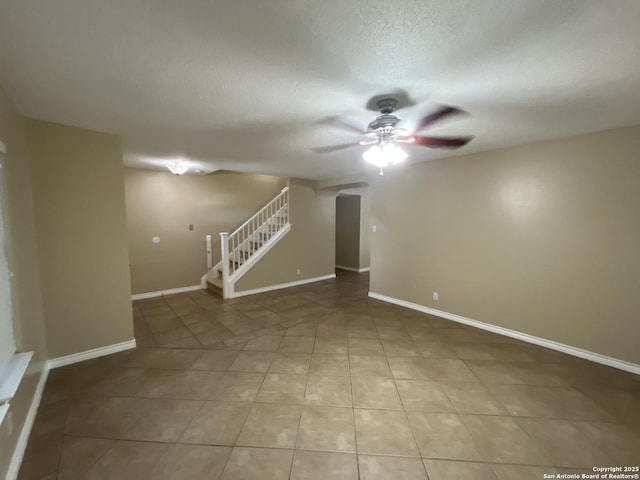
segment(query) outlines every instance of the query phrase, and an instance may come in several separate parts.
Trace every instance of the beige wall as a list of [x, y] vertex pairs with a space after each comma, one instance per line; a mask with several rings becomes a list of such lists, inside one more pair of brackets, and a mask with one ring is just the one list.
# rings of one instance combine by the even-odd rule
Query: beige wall
[[[324, 190], [317, 190], [316, 182], [297, 179], [290, 179], [290, 220], [292, 224], [291, 231], [250, 270], [238, 282], [235, 287], [236, 292], [334, 274], [335, 258], [335, 192]], [[295, 273], [299, 268], [300, 274]]]
[[336, 200], [335, 241], [335, 263], [336, 265], [359, 269], [360, 267], [360, 206], [361, 198], [357, 195], [339, 195]]
[[[177, 176], [169, 173], [127, 168], [125, 172], [125, 180], [132, 288], [134, 293], [144, 293], [188, 286], [198, 285], [202, 276], [206, 273], [206, 250], [205, 235], [212, 234], [214, 264], [220, 260], [219, 233], [225, 231], [231, 232], [279, 193], [286, 184], [286, 179], [271, 176], [245, 174], [223, 171], [204, 176], [185, 175]], [[153, 244], [151, 240], [155, 236], [160, 237], [160, 244]], [[195, 230], [189, 231], [189, 225], [193, 225]]]
[[[379, 228], [372, 236], [371, 291], [383, 294], [635, 363], [640, 365], [639, 325], [640, 246], [640, 127], [633, 127], [496, 151], [439, 160], [390, 170], [374, 184], [372, 223]], [[440, 302], [431, 300], [434, 290], [440, 293]]]
[[57, 357], [130, 340], [133, 336], [123, 176], [120, 137], [45, 122], [29, 120], [27, 125], [30, 155], [39, 261], [49, 357]]
[[11, 270], [14, 274], [12, 287], [13, 295], [14, 332], [18, 351], [35, 351], [30, 367], [9, 407], [13, 418], [13, 432], [9, 433], [8, 422], [4, 422], [0, 428], [0, 478], [4, 478], [16, 445], [19, 434], [22, 428], [47, 356], [45, 333], [43, 318], [33, 206], [25, 120], [16, 114], [15, 109], [0, 89], [0, 139], [7, 147], [4, 169], [6, 195], [5, 228], [8, 244], [8, 258]]

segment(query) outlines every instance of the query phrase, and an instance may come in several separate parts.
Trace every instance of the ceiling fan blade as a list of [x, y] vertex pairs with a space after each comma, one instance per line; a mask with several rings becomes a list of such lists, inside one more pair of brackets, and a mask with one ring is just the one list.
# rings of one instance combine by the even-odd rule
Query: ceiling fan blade
[[414, 136], [414, 144], [433, 148], [458, 148], [464, 146], [474, 138], [473, 136], [461, 137], [434, 137], [418, 136]]
[[360, 145], [360, 142], [351, 142], [349, 143], [341, 144], [319, 147], [312, 147], [311, 149], [313, 152], [322, 154], [337, 151], [351, 147]]
[[322, 119], [321, 123], [332, 126], [340, 128], [347, 131], [361, 135], [365, 134], [367, 132], [362, 128], [358, 127], [344, 120], [337, 116], [329, 116]]
[[464, 111], [455, 107], [449, 106], [443, 106], [438, 110], [420, 119], [416, 124], [415, 132], [420, 132], [425, 128], [447, 117], [461, 113], [465, 113]]

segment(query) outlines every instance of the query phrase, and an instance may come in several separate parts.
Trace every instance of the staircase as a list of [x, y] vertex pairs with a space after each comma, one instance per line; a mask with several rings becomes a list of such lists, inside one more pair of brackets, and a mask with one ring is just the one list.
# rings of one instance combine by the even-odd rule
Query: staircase
[[230, 234], [226, 232], [220, 233], [221, 247], [221, 261], [210, 270], [206, 277], [208, 289], [224, 298], [234, 298], [234, 284], [273, 247], [276, 243], [290, 231], [291, 225], [289, 221], [289, 190], [286, 186], [279, 194], [233, 232]]

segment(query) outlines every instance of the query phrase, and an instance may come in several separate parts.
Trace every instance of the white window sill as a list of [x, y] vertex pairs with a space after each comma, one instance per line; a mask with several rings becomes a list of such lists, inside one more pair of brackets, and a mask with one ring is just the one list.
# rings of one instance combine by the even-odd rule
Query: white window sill
[[16, 353], [6, 365], [0, 367], [0, 423], [1, 425], [9, 408], [9, 403], [14, 396], [32, 358], [34, 352], [25, 352], [23, 353]]

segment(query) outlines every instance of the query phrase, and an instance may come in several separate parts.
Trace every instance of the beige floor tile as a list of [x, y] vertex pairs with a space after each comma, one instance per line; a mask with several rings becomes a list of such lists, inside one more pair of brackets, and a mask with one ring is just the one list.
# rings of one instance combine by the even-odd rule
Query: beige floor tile
[[272, 361], [275, 355], [273, 352], [260, 352], [242, 351], [229, 368], [228, 371], [257, 372], [267, 372]]
[[61, 480], [79, 480], [83, 478], [86, 473], [116, 442], [115, 440], [89, 438], [83, 437], [65, 436], [60, 458], [59, 473], [58, 475]]
[[419, 458], [411, 458], [365, 455], [358, 455], [358, 460], [360, 475], [360, 480], [386, 480], [390, 479], [397, 480], [427, 480], [427, 476], [424, 466]]
[[167, 444], [140, 442], [119, 441], [103, 456], [91, 467], [84, 478], [88, 480], [138, 480], [141, 478], [147, 478], [149, 473], [162, 459], [168, 455], [173, 445]]
[[261, 404], [255, 403], [252, 407], [238, 438], [237, 445], [257, 447], [284, 448], [294, 448], [301, 412], [301, 406], [291, 405]]
[[163, 398], [181, 399], [204, 400], [208, 398], [216, 387], [217, 383], [222, 377], [221, 372], [201, 371], [194, 370], [186, 371], [156, 370], [161, 377], [158, 378], [157, 386], [148, 393], [148, 396]]
[[434, 382], [418, 380], [403, 380], [399, 379], [395, 381], [403, 404], [406, 410], [448, 413], [454, 413], [456, 410], [450, 401], [446, 393], [438, 382]]
[[493, 344], [489, 346], [491, 353], [496, 359], [507, 362], [532, 362], [536, 360], [535, 353], [533, 353], [539, 349], [536, 346], [522, 342], [514, 341], [516, 343], [507, 343]]
[[113, 397], [108, 399], [105, 403], [101, 405], [93, 412], [87, 412], [84, 419], [75, 421], [71, 424], [67, 424], [66, 433], [70, 434], [87, 436], [113, 438], [121, 438], [124, 434], [143, 414], [150, 401], [149, 399]]
[[225, 328], [219, 329], [208, 331], [194, 335], [197, 339], [203, 346], [208, 347], [225, 341], [235, 336], [232, 332]]
[[349, 376], [349, 359], [348, 355], [336, 354], [315, 353], [312, 355], [309, 372], [310, 374], [319, 375], [345, 376]]
[[356, 426], [356, 434], [358, 453], [369, 454], [411, 456], [419, 456], [419, 454], [415, 440], [403, 411], [385, 410], [373, 410], [358, 409], [354, 411]]
[[367, 408], [398, 409], [402, 409], [402, 403], [398, 394], [395, 383], [392, 379], [376, 377], [353, 377], [351, 380], [352, 385], [353, 403], [354, 407]]
[[211, 478], [216, 479], [220, 476], [230, 455], [231, 451], [230, 447], [209, 446], [201, 445], [175, 445], [166, 457], [162, 459], [147, 478], [151, 478], [154, 480], [199, 480]]
[[467, 360], [466, 363], [477, 376], [480, 381], [484, 383], [494, 384], [523, 384], [524, 380], [518, 375], [516, 371], [512, 369], [505, 363], [500, 361], [480, 360]]
[[626, 425], [610, 423], [578, 422], [572, 422], [572, 425], [581, 433], [579, 434], [589, 439], [593, 442], [597, 442], [598, 447], [610, 457], [615, 462], [620, 465], [635, 465], [640, 457], [640, 429]]
[[180, 443], [212, 444], [213, 445], [234, 445], [242, 427], [249, 413], [251, 407], [251, 403], [231, 402], [205, 402], [202, 407], [183, 433], [180, 439]]
[[349, 365], [351, 376], [361, 377], [366, 376], [370, 376], [391, 378], [393, 376], [386, 357], [382, 356], [349, 355]]
[[545, 419], [522, 418], [517, 420], [519, 425], [529, 434], [539, 449], [551, 460], [553, 465], [560, 467], [578, 467], [587, 468], [599, 465], [611, 465], [615, 462], [600, 448], [600, 443], [598, 439], [593, 440], [585, 436], [583, 432], [568, 421]]
[[291, 327], [287, 328], [286, 332], [286, 336], [298, 336], [315, 337], [317, 329], [318, 324], [314, 321], [308, 321]]
[[491, 348], [485, 344], [480, 344], [468, 343], [466, 344], [455, 344], [451, 346], [455, 351], [460, 359], [467, 360], [497, 360], [491, 353]]
[[591, 386], [587, 389], [580, 389], [590, 398], [596, 402], [610, 414], [614, 418], [616, 422], [640, 425], [640, 390], [622, 390], [611, 388], [607, 388], [605, 397], [602, 394], [602, 389], [594, 390]]
[[279, 347], [283, 337], [281, 336], [261, 336], [251, 340], [249, 340], [242, 350], [248, 351], [252, 351], [273, 352], [277, 351]]
[[425, 359], [418, 358], [396, 357], [388, 357], [388, 361], [394, 378], [399, 379], [419, 379], [426, 380], [430, 379], [427, 375], [424, 363]]
[[477, 381], [477, 378], [465, 363], [464, 361], [455, 359], [423, 359], [422, 363], [427, 379], [441, 381], [468, 382], [472, 382]]
[[520, 385], [498, 385], [491, 388], [492, 392], [512, 415], [519, 416], [569, 419], [578, 420], [612, 420], [611, 416], [603, 409], [579, 391], [572, 388], [560, 387], [551, 387]]
[[478, 415], [462, 415], [461, 418], [486, 461], [494, 463], [507, 463], [537, 465], [550, 465], [550, 459], [537, 446], [530, 437], [518, 424], [515, 419], [509, 417]]
[[281, 343], [278, 352], [285, 352], [310, 353], [313, 351], [314, 341], [315, 343], [315, 337], [307, 336], [285, 336]]
[[138, 348], [130, 354], [124, 364], [129, 367], [140, 368], [180, 369], [189, 369], [205, 352], [201, 350], [175, 349], [160, 348]]
[[240, 353], [236, 351], [218, 350], [207, 350], [192, 364], [191, 368], [197, 370], [202, 370], [225, 371], [231, 366]]
[[424, 412], [407, 412], [408, 419], [416, 438], [422, 457], [431, 458], [478, 461], [483, 459], [474, 441], [457, 414], [428, 413]]
[[431, 340], [429, 341], [422, 341], [417, 343], [420, 346], [423, 357], [428, 358], [459, 359], [459, 357], [452, 345], [447, 342]]
[[527, 466], [519, 465], [492, 464], [492, 467], [497, 476], [498, 480], [540, 480], [546, 478], [554, 478], [552, 477], [545, 477], [545, 475], [555, 475], [558, 471], [556, 468], [547, 466], [548, 467]]
[[[497, 480], [494, 472], [490, 465], [486, 463], [466, 462], [439, 460], [424, 460], [425, 465], [429, 474], [429, 480], [466, 480], [470, 479], [477, 480]], [[516, 476], [513, 480], [520, 480]]]
[[473, 341], [472, 335], [469, 331], [474, 329], [460, 328], [442, 328], [437, 330], [437, 333], [439, 337], [452, 342], [461, 343], [469, 342]]
[[518, 377], [522, 378], [523, 382], [528, 385], [551, 386], [570, 386], [566, 378], [565, 371], [560, 364], [546, 364], [538, 362], [509, 362], [508, 366], [515, 372]]
[[340, 337], [347, 338], [347, 329], [346, 325], [336, 324], [327, 324], [322, 322], [319, 322], [316, 335], [319, 337]]
[[184, 430], [200, 409], [203, 403], [202, 401], [153, 399], [148, 401], [139, 419], [122, 435], [121, 439], [145, 441], [166, 442], [176, 442]]
[[274, 449], [252, 448], [235, 447], [232, 452], [220, 480], [285, 480], [289, 479], [293, 453], [293, 450]]
[[378, 326], [378, 333], [380, 338], [382, 342], [401, 343], [414, 343], [412, 337], [404, 329], [393, 326], [387, 327], [382, 327]]
[[384, 355], [384, 352], [382, 344], [378, 338], [376, 333], [376, 338], [348, 338], [348, 343], [349, 353], [355, 355]]
[[359, 326], [355, 325], [353, 326], [347, 326], [347, 336], [350, 338], [373, 339], [379, 339], [379, 335], [375, 326]]
[[19, 473], [19, 480], [26, 480], [46, 478], [52, 473], [55, 473], [58, 467], [63, 444], [63, 435], [59, 432], [54, 432], [41, 435], [34, 435], [32, 432]]
[[315, 342], [313, 351], [314, 353], [337, 354], [344, 354], [348, 353], [347, 340], [346, 336], [342, 337], [323, 337], [317, 336]]
[[256, 398], [256, 402], [292, 404], [299, 404], [303, 402], [307, 379], [307, 375], [268, 373], [265, 378]]
[[459, 413], [499, 415], [508, 415], [507, 411], [502, 405], [489, 391], [483, 384], [479, 383], [455, 382], [444, 382], [440, 384], [446, 393], [449, 399]]
[[311, 360], [311, 354], [307, 353], [287, 352], [278, 352], [274, 358], [269, 369], [270, 374], [271, 373], [308, 374]]
[[355, 452], [356, 450], [353, 410], [349, 408], [314, 406], [307, 405], [303, 408], [296, 445], [297, 449], [315, 450], [337, 452]]
[[421, 348], [413, 342], [409, 343], [403, 343], [383, 342], [383, 348], [386, 356], [390, 356], [413, 357], [422, 357]]
[[352, 406], [352, 398], [350, 378], [348, 377], [309, 375], [305, 394], [304, 403], [314, 405], [339, 406]]
[[290, 480], [358, 480], [358, 472], [357, 459], [355, 454], [343, 453], [317, 452], [305, 451], [295, 451], [294, 456]]
[[250, 402], [254, 401], [259, 389], [261, 386], [265, 376], [263, 373], [227, 373], [222, 376], [213, 390], [210, 395], [211, 400], [227, 401]]

